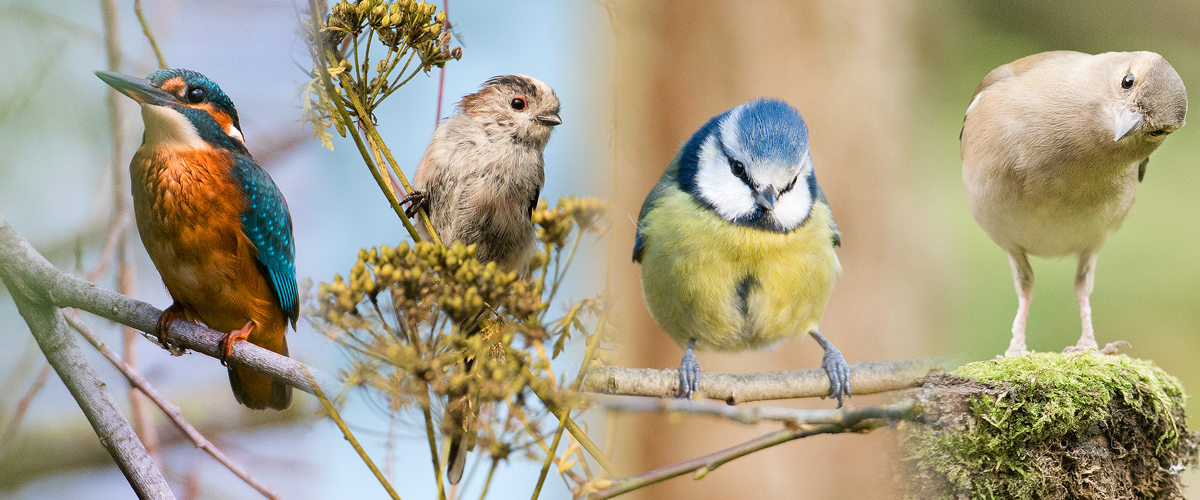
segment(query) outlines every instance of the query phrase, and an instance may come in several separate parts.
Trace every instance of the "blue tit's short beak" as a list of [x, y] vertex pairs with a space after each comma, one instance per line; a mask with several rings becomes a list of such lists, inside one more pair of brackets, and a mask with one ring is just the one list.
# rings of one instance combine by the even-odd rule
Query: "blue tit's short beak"
[[541, 115], [536, 117], [536, 120], [540, 123], [544, 125], [551, 126], [556, 126], [562, 124], [562, 121], [558, 114], [552, 114], [550, 115]]
[[755, 200], [758, 205], [769, 211], [773, 210], [777, 198], [778, 192], [774, 186], [767, 186], [767, 187], [757, 192], [756, 195]]
[[1144, 121], [1144, 114], [1132, 108], [1124, 108], [1117, 111], [1114, 118], [1114, 141], [1118, 141], [1123, 138], [1141, 129]]
[[96, 75], [106, 83], [123, 94], [141, 104], [160, 106], [166, 106], [176, 101], [172, 95], [152, 85], [148, 80], [114, 72], [102, 71], [94, 71]]

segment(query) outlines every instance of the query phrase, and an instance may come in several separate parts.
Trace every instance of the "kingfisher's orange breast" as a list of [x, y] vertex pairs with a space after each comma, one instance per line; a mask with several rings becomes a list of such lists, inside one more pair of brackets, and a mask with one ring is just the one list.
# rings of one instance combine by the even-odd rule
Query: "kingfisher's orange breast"
[[183, 305], [193, 320], [199, 320], [215, 330], [228, 332], [241, 327], [250, 319], [265, 321], [283, 315], [266, 280], [259, 271], [253, 246], [243, 233], [241, 218], [246, 203], [232, 176], [233, 155], [224, 150], [186, 150], [142, 147], [135, 155], [130, 167], [136, 219], [141, 239], [172, 297]]

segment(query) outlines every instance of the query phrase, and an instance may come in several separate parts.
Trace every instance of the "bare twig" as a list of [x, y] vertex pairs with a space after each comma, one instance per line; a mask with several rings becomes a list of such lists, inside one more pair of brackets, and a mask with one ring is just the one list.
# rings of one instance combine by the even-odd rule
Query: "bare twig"
[[788, 428], [766, 434], [758, 438], [714, 453], [658, 469], [642, 474], [617, 480], [611, 485], [599, 491], [587, 494], [585, 498], [589, 500], [602, 500], [694, 471], [694, 479], [700, 479], [721, 465], [754, 452], [793, 440], [819, 434], [854, 432], [866, 432], [900, 419], [908, 418], [912, 408], [912, 401], [906, 401], [887, 407], [831, 410], [841, 418], [831, 419], [823, 415], [821, 420], [827, 423], [789, 423]]
[[144, 34], [152, 48], [156, 56], [157, 61], [161, 69], [169, 69], [162, 52], [159, 47], [150, 29], [142, 9], [141, 0], [134, 0], [134, 7], [136, 14]]
[[[128, 233], [123, 229], [128, 222], [126, 214], [129, 210], [126, 198], [126, 161], [124, 151], [124, 131], [125, 119], [120, 102], [122, 98], [115, 89], [109, 88], [106, 96], [109, 118], [111, 145], [111, 170], [113, 209], [110, 217], [109, 234], [115, 250], [118, 292], [127, 296], [133, 296], [133, 274], [131, 261], [127, 251]], [[159, 441], [151, 412], [144, 395], [130, 388], [128, 395], [130, 402], [133, 427], [152, 456], [156, 455]], [[105, 33], [108, 71], [121, 72], [122, 58], [116, 0], [101, 0]], [[137, 332], [131, 328], [123, 327], [123, 354], [125, 361], [136, 367], [136, 350]], [[141, 15], [140, 2], [135, 2], [139, 18], [144, 20]], [[107, 261], [101, 260], [96, 267], [106, 267]], [[147, 36], [154, 42], [147, 29]], [[101, 258], [106, 258], [103, 252]]]
[[60, 310], [54, 306], [42, 282], [24, 272], [22, 254], [33, 250], [25, 241], [18, 238], [4, 219], [0, 216], [0, 274], [43, 352], [70, 392], [131, 486], [141, 499], [175, 499], [167, 483], [102, 382], [87, 362], [81, 350], [70, 333]]
[[33, 400], [43, 387], [48, 378], [51, 367], [48, 363], [44, 363], [33, 383], [25, 394], [19, 401], [9, 421], [2, 432], [0, 432], [0, 456], [3, 456], [4, 452], [11, 440], [16, 434], [17, 429], [19, 428], [24, 416]]
[[[750, 373], [723, 373], [705, 372], [701, 375], [699, 396], [735, 404], [753, 401], [827, 396], [829, 389], [829, 380], [826, 371], [819, 369]], [[590, 368], [583, 391], [620, 395], [672, 398], [678, 395], [679, 374], [676, 369], [639, 369], [606, 366]], [[881, 362], [861, 362], [851, 364], [851, 384], [855, 395], [873, 394], [919, 386], [924, 376], [929, 370], [945, 360], [941, 358], [920, 358], [916, 359]]]
[[[162, 311], [148, 304], [102, 288], [59, 270], [34, 250], [0, 214], [0, 271], [11, 278], [17, 278], [34, 293], [53, 301], [56, 306], [83, 310], [147, 333], [152, 339], [157, 329], [157, 321]], [[336, 380], [329, 374], [300, 362], [246, 342], [238, 342], [233, 345], [230, 362], [261, 372], [310, 394], [314, 393], [313, 382], [324, 388], [338, 387]], [[165, 337], [159, 340], [180, 348], [189, 349], [214, 358], [221, 358], [219, 342], [226, 335], [198, 324], [187, 321], [175, 321]]]
[[81, 335], [127, 378], [132, 388], [142, 392], [188, 437], [196, 447], [206, 452], [233, 473], [267, 498], [276, 499], [280, 496], [252, 476], [241, 466], [227, 456], [188, 422], [179, 407], [168, 400], [131, 366], [120, 358], [117, 353], [106, 345], [74, 314], [69, 313], [64, 315], [68, 324]]

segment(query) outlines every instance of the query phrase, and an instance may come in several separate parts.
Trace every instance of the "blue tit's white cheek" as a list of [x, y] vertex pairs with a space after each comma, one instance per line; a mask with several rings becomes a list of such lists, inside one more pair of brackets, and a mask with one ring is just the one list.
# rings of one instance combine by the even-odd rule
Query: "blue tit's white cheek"
[[779, 196], [771, 215], [780, 226], [784, 228], [793, 229], [805, 221], [811, 211], [814, 201], [805, 179], [800, 179], [792, 190]]
[[696, 175], [697, 194], [725, 219], [731, 220], [753, 212], [756, 206], [753, 193], [749, 187], [731, 173], [728, 160], [717, 144], [715, 138], [710, 138], [701, 146]]

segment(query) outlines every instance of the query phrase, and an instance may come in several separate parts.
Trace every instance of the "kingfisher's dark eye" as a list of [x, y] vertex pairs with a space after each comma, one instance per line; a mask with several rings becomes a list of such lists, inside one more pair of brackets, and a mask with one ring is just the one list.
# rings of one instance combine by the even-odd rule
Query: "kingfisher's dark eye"
[[1124, 89], [1130, 89], [1133, 85], [1135, 81], [1135, 77], [1133, 73], [1129, 73], [1124, 76], [1121, 83], [1121, 87]]
[[736, 159], [730, 158], [729, 161], [731, 171], [735, 176], [739, 178], [744, 179], [746, 173], [744, 164]]
[[205, 98], [205, 92], [203, 88], [199, 87], [192, 87], [187, 92], [187, 98], [190, 103], [197, 104], [203, 102]]
[[524, 98], [518, 97], [511, 100], [510, 105], [514, 110], [521, 111], [526, 108], [526, 102]]

